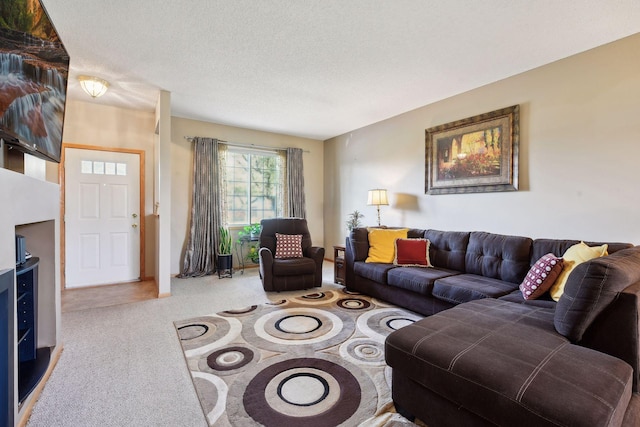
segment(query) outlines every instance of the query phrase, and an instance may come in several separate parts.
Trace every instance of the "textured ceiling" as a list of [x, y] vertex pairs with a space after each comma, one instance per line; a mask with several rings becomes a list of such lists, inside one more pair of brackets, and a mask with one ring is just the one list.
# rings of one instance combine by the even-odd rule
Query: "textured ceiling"
[[[170, 91], [173, 116], [324, 140], [416, 108], [531, 69], [580, 52], [640, 32], [640, 0], [482, 0], [264, 0], [42, 0], [71, 57], [68, 98], [110, 105], [154, 111], [159, 89]], [[112, 87], [103, 97], [93, 100], [82, 92], [76, 77], [82, 74], [96, 75], [109, 81]]]

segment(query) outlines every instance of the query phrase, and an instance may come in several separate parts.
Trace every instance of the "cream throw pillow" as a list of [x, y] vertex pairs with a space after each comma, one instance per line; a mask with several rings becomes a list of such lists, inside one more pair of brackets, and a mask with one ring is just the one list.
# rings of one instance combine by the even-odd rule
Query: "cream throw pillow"
[[395, 240], [399, 238], [407, 239], [408, 229], [381, 229], [371, 228], [368, 235], [369, 245], [368, 257], [366, 258], [365, 262], [370, 263], [393, 263], [395, 256]]
[[603, 246], [590, 247], [583, 242], [581, 242], [568, 248], [562, 257], [564, 263], [562, 271], [551, 288], [550, 293], [553, 300], [558, 301], [563, 294], [565, 285], [570, 274], [577, 265], [592, 259], [608, 255], [608, 244], [601, 245]]

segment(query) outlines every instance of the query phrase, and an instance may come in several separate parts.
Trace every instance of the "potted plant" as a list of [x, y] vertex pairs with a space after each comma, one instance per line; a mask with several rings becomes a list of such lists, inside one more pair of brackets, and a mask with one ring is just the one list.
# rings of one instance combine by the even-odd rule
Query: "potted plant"
[[357, 210], [355, 210], [350, 214], [348, 215], [348, 219], [346, 222], [347, 227], [350, 232], [355, 228], [358, 228], [362, 226], [360, 219], [364, 218], [364, 215]]
[[219, 239], [217, 260], [218, 274], [219, 278], [224, 277], [232, 277], [233, 269], [232, 240], [230, 232], [227, 227], [219, 227]]
[[[238, 242], [242, 245], [247, 242], [252, 241], [258, 241], [261, 230], [261, 226], [258, 222], [254, 224], [244, 226], [242, 230], [238, 234]], [[253, 243], [248, 246], [248, 247], [245, 259], [257, 264], [259, 262], [258, 245]]]

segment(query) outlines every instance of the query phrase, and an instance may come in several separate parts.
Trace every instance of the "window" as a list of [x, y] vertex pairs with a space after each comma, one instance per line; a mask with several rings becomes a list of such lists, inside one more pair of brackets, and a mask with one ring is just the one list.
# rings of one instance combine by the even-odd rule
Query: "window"
[[127, 174], [127, 163], [122, 163], [106, 162], [86, 160], [81, 160], [81, 173], [84, 174], [115, 175], [126, 176]]
[[250, 150], [229, 146], [224, 157], [226, 194], [225, 206], [226, 214], [226, 219], [229, 225], [244, 225], [257, 223], [264, 219], [282, 216], [283, 208], [283, 163], [280, 156], [277, 152]]

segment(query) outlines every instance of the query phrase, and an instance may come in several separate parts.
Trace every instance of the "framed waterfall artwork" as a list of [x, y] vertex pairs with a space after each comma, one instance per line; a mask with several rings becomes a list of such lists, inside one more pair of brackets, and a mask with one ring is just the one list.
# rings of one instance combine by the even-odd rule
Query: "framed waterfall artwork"
[[488, 192], [514, 191], [518, 190], [519, 117], [519, 104], [487, 113], [426, 129], [425, 188], [426, 194], [454, 194]]

